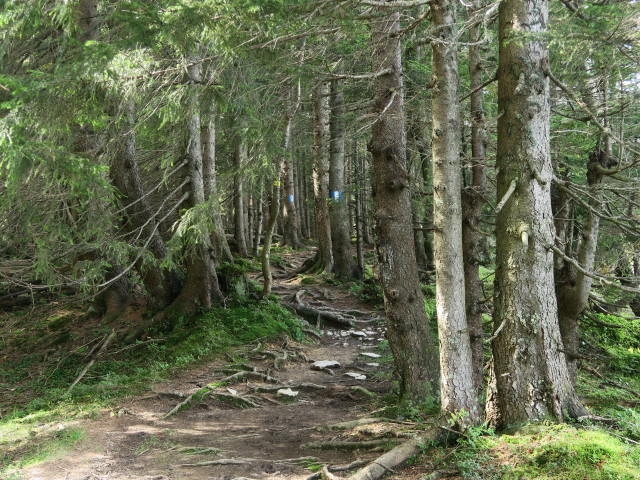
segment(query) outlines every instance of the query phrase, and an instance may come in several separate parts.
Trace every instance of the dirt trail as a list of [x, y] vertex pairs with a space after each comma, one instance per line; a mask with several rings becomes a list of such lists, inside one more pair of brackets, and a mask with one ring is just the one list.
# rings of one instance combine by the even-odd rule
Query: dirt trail
[[[231, 397], [236, 394], [258, 404], [260, 408], [239, 408], [233, 399], [209, 396], [201, 402], [168, 418], [163, 416], [188, 395], [233, 371], [221, 372], [229, 358], [201, 366], [165, 383], [155, 385], [152, 392], [138, 398], [128, 399], [113, 413], [106, 412], [98, 419], [82, 423], [88, 438], [65, 456], [25, 469], [22, 478], [34, 480], [84, 480], [191, 479], [196, 480], [305, 479], [311, 472], [304, 468], [305, 458], [314, 457], [305, 462], [319, 464], [343, 464], [359, 459], [371, 459], [380, 454], [374, 451], [321, 450], [309, 447], [309, 443], [344, 438], [345, 434], [320, 428], [324, 426], [355, 419], [365, 414], [362, 407], [366, 397], [350, 387], [362, 386], [372, 391], [385, 391], [389, 386], [376, 378], [376, 360], [361, 353], [373, 351], [383, 337], [382, 328], [371, 313], [352, 332], [325, 326], [322, 339], [308, 345], [294, 345], [285, 339], [267, 345], [249, 346], [235, 353], [245, 362], [277, 379], [281, 389], [291, 384], [298, 395], [290, 399], [276, 393], [256, 393], [255, 387], [275, 385], [252, 379], [215, 390]], [[308, 293], [302, 299], [316, 307], [328, 307], [339, 310], [371, 311], [340, 288], [328, 286], [301, 287], [295, 280], [285, 280], [285, 271], [276, 272], [274, 293], [289, 298], [303, 287]], [[310, 369], [311, 361], [334, 360], [341, 364], [334, 374]], [[259, 352], [268, 350], [281, 357], [287, 352], [288, 360], [274, 369], [274, 357]], [[294, 386], [305, 383], [320, 385], [322, 389], [306, 390]], [[296, 266], [302, 259], [294, 256], [287, 259]], [[352, 378], [347, 372], [364, 375], [366, 379]], [[221, 460], [226, 464], [201, 464]]]

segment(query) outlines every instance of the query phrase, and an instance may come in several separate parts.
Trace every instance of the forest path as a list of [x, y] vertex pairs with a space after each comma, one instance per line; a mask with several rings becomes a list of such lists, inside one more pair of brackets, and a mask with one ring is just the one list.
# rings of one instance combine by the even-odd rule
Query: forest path
[[[189, 395], [210, 383], [234, 373], [227, 358], [192, 369], [169, 381], [153, 386], [153, 391], [142, 396], [124, 400], [118, 408], [102, 414], [100, 418], [82, 423], [87, 439], [65, 455], [25, 469], [23, 478], [33, 480], [128, 480], [149, 479], [160, 480], [305, 479], [311, 474], [304, 464], [343, 464], [359, 459], [370, 460], [380, 454], [374, 451], [321, 450], [305, 445], [313, 442], [354, 439], [347, 434], [320, 428], [364, 416], [365, 395], [351, 387], [360, 386], [372, 391], [383, 392], [389, 389], [388, 383], [376, 379], [377, 359], [361, 355], [365, 352], [373, 352], [384, 336], [383, 328], [369, 307], [351, 296], [345, 287], [327, 286], [300, 286], [300, 279], [287, 279], [288, 270], [274, 271], [274, 293], [288, 300], [303, 288], [306, 292], [297, 296], [315, 308], [329, 308], [340, 311], [357, 310], [370, 313], [361, 318], [355, 329], [348, 331], [330, 326], [323, 327], [321, 339], [309, 344], [297, 344], [285, 339], [262, 345], [248, 345], [233, 352], [234, 360], [247, 364], [277, 380], [277, 384], [249, 378], [239, 383], [215, 389], [223, 396], [211, 396], [165, 419], [166, 414]], [[290, 387], [299, 394], [291, 399], [275, 393], [257, 393], [256, 387]], [[334, 374], [311, 369], [311, 361], [332, 360], [340, 363]], [[233, 398], [234, 394], [255, 403], [260, 408], [239, 408]], [[285, 257], [291, 268], [299, 267], [303, 259], [300, 254], [290, 254]], [[282, 358], [287, 352], [287, 359], [276, 361], [273, 355], [260, 352], [271, 352]], [[299, 387], [302, 384], [315, 384], [322, 389]], [[364, 375], [366, 379], [345, 375], [349, 372]]]

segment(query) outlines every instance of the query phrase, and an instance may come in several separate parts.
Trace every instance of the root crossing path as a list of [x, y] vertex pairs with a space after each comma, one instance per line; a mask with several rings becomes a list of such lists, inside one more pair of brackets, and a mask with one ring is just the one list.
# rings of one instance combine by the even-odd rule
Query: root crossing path
[[[349, 296], [346, 289], [328, 286], [302, 286], [295, 280], [286, 280], [286, 271], [276, 272], [275, 292], [287, 302], [313, 310], [329, 312], [351, 321], [354, 326], [350, 328], [334, 323], [321, 326], [320, 334], [309, 333], [310, 344], [298, 344], [284, 338], [271, 342], [248, 345], [234, 352], [232, 356], [187, 372], [168, 382], [155, 385], [152, 391], [140, 397], [126, 400], [117, 408], [81, 425], [88, 438], [66, 455], [26, 469], [22, 478], [36, 480], [139, 480], [187, 480], [307, 479], [322, 466], [350, 465], [355, 468], [374, 459], [400, 441], [372, 439], [371, 434], [327, 427], [346, 422], [353, 427], [366, 413], [363, 407], [372, 395], [386, 391], [390, 385], [379, 379], [378, 345], [384, 337], [383, 327], [369, 307]], [[292, 267], [301, 260], [291, 256]]]

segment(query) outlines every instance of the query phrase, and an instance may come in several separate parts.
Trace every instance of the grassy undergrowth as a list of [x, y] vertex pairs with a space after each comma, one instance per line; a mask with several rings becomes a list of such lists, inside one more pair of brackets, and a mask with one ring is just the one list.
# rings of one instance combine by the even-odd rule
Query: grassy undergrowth
[[[2, 325], [11, 327], [10, 335], [4, 335], [6, 354], [0, 363], [0, 407], [2, 411], [0, 426], [0, 478], [9, 478], [20, 468], [64, 450], [82, 439], [82, 430], [71, 426], [74, 420], [95, 416], [122, 397], [142, 392], [152, 383], [163, 380], [180, 370], [214, 358], [233, 347], [285, 334], [299, 340], [303, 339], [300, 323], [292, 314], [275, 303], [253, 302], [248, 301], [244, 304], [215, 309], [180, 323], [173, 331], [158, 338], [149, 338], [133, 343], [116, 340], [110, 344], [106, 354], [96, 362], [78, 385], [67, 395], [68, 388], [89, 360], [91, 350], [113, 326], [118, 332], [118, 340], [127, 338], [127, 325], [96, 327], [84, 315], [68, 310], [57, 310], [55, 315], [41, 316], [36, 319], [26, 316], [4, 317]], [[51, 337], [57, 342], [52, 346]], [[60, 342], [61, 334], [66, 340]]]
[[445, 449], [436, 449], [429, 452], [434, 469], [453, 470], [458, 472], [459, 478], [474, 480], [640, 480], [640, 449], [598, 428], [578, 428], [568, 425], [536, 425], [525, 428], [513, 435], [488, 435], [484, 429], [478, 429], [478, 435], [471, 433], [469, 437], [459, 441], [456, 447]]

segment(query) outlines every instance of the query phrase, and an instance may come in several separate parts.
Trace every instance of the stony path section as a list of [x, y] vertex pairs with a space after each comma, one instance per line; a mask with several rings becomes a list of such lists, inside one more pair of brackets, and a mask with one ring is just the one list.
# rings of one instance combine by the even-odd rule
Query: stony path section
[[[283, 338], [273, 343], [249, 345], [236, 352], [233, 358], [202, 366], [168, 382], [156, 385], [151, 393], [125, 402], [116, 410], [84, 424], [89, 438], [68, 455], [28, 469], [23, 478], [38, 480], [64, 479], [69, 480], [124, 480], [153, 479], [159, 480], [304, 479], [310, 475], [309, 465], [349, 463], [357, 459], [371, 459], [380, 453], [371, 448], [364, 451], [326, 450], [312, 447], [331, 441], [355, 439], [347, 434], [328, 430], [321, 427], [359, 418], [367, 413], [363, 410], [368, 391], [385, 391], [389, 386], [379, 378], [380, 363], [376, 347], [383, 338], [382, 326], [367, 309], [337, 287], [305, 287], [305, 293], [297, 282], [276, 278], [275, 292], [288, 300], [295, 297], [316, 309], [350, 310], [365, 313], [357, 315], [355, 328], [347, 330], [325, 325], [316, 343], [300, 345]], [[207, 391], [204, 399], [192, 398], [188, 409], [165, 416], [177, 405], [202, 388], [226, 378], [225, 385]]]

